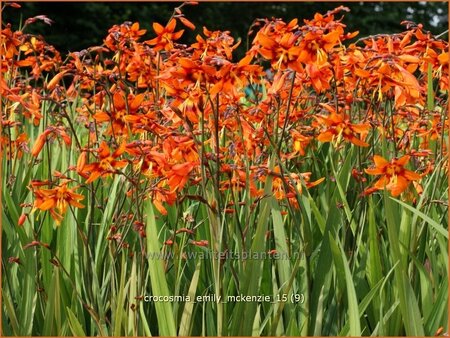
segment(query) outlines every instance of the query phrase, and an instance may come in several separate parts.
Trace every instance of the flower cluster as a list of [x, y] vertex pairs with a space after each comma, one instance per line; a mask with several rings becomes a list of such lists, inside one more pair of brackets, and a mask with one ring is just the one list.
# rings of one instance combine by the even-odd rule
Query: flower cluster
[[[221, 194], [233, 193], [241, 200], [246, 193], [254, 199], [262, 198], [264, 182], [272, 175], [272, 194], [281, 202], [299, 208], [298, 197], [303, 188], [319, 187], [327, 177], [318, 177], [308, 161], [323, 144], [330, 142], [335, 151], [348, 147], [361, 148], [361, 168], [354, 169], [359, 173], [380, 176], [373, 184], [369, 175], [359, 182], [369, 182], [364, 191], [370, 193], [385, 188], [397, 197], [414, 181], [418, 181], [434, 166], [435, 152], [431, 145], [443, 140], [446, 121], [443, 109], [448, 93], [448, 43], [434, 37], [421, 26], [406, 22], [406, 31], [398, 34], [371, 36], [354, 41], [357, 32], [346, 33], [346, 26], [335, 16], [348, 8], [341, 7], [324, 14], [319, 14], [301, 24], [296, 19], [286, 23], [280, 19], [259, 20], [254, 24], [259, 28], [248, 51], [242, 59], [235, 61], [233, 54], [239, 45], [228, 31], [210, 31], [206, 27], [190, 46], [179, 43], [184, 31], [176, 26], [194, 27], [178, 8], [165, 26], [154, 22], [150, 40], [145, 38], [147, 32], [136, 23], [125, 23], [111, 27], [102, 45], [71, 53], [63, 60], [58, 52], [41, 38], [15, 31], [9, 25], [2, 29], [0, 51], [3, 76], [0, 80], [0, 92], [3, 104], [1, 146], [11, 161], [28, 153], [38, 162], [45, 146], [74, 148], [79, 157], [65, 168], [78, 186], [70, 189], [66, 180], [58, 184], [56, 178], [47, 182], [51, 187], [44, 189], [35, 181], [31, 184], [35, 198], [35, 208], [49, 211], [58, 223], [69, 206], [80, 208], [83, 197], [74, 191], [118, 176], [129, 183], [127, 194], [131, 198], [151, 198], [161, 214], [167, 214], [167, 206], [190, 196], [197, 186], [213, 184]], [[218, 205], [206, 196], [196, 197], [215, 211]], [[29, 130], [41, 131], [35, 140], [31, 141]], [[275, 165], [270, 164], [274, 157], [279, 162]]]

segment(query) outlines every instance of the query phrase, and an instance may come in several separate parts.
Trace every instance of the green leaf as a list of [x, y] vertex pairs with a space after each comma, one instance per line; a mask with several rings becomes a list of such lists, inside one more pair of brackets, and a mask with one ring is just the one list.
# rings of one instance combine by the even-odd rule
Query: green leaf
[[181, 319], [179, 332], [179, 336], [186, 336], [190, 335], [190, 329], [192, 325], [193, 311], [195, 297], [200, 274], [201, 262], [199, 261], [196, 265], [195, 271], [192, 277], [188, 293], [188, 295], [192, 302], [186, 302], [183, 311]]
[[83, 329], [82, 325], [81, 325], [76, 316], [71, 310], [71, 309], [67, 307], [66, 309], [68, 318], [69, 326], [73, 336], [81, 337], [85, 337], [87, 336]]
[[342, 273], [344, 274], [346, 293], [347, 291], [348, 309], [349, 333], [350, 336], [361, 336], [360, 315], [356, 293], [352, 275], [350, 270], [346, 256], [344, 251], [339, 241], [335, 241], [330, 232], [329, 234], [330, 245], [333, 253], [333, 257], [335, 262], [337, 274], [339, 275]]
[[[152, 294], [155, 296], [170, 296], [163, 264], [164, 260], [160, 250], [160, 244], [158, 238], [158, 233], [152, 204], [149, 199], [146, 203], [147, 222], [146, 227], [147, 250], [149, 269], [149, 275], [151, 284]], [[157, 317], [159, 333], [160, 336], [176, 336], [176, 329], [172, 309], [172, 304], [169, 302], [154, 302]]]
[[[399, 262], [394, 271], [395, 286], [399, 294], [400, 308], [406, 333], [409, 336], [423, 336], [424, 332], [422, 320], [417, 301], [413, 290], [408, 278], [406, 267], [402, 264], [403, 260], [400, 251], [398, 233], [399, 228], [396, 221], [399, 217], [398, 213], [402, 210], [394, 209], [393, 201], [396, 199], [389, 198], [386, 189], [384, 195], [385, 211], [388, 231], [388, 235], [393, 262]], [[393, 211], [396, 210], [397, 214]]]
[[431, 226], [440, 234], [446, 238], [447, 240], [449, 239], [448, 235], [448, 231], [438, 223], [430, 217], [418, 210], [404, 202], [399, 200], [392, 197], [389, 198], [411, 211], [418, 216], [428, 223]]
[[122, 260], [120, 268], [121, 273], [117, 297], [115, 294], [114, 300], [115, 306], [113, 314], [114, 314], [113, 321], [114, 328], [113, 335], [118, 337], [122, 335], [122, 324], [125, 320], [124, 307], [124, 301], [125, 295], [128, 291], [129, 284], [125, 285], [127, 266], [124, 254], [122, 254]]
[[[251, 302], [239, 302], [236, 306], [236, 310], [234, 313], [232, 324], [232, 335], [244, 335], [248, 336], [252, 334], [253, 330], [253, 321], [255, 317], [257, 309], [257, 303]], [[266, 247], [266, 243], [265, 236], [267, 231], [271, 208], [271, 197], [265, 197], [261, 202], [261, 210], [258, 216], [258, 220], [249, 255], [250, 258], [254, 253], [258, 255], [265, 251]], [[244, 295], [258, 295], [262, 276], [263, 263], [262, 259], [252, 259], [246, 261], [242, 277], [241, 292]], [[270, 175], [265, 184], [264, 196], [271, 196], [272, 192], [272, 179]]]

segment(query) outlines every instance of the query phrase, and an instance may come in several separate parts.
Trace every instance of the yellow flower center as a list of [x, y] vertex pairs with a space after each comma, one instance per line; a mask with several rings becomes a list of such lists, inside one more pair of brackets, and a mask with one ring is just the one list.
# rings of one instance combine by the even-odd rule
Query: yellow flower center
[[389, 165], [386, 170], [386, 174], [389, 176], [397, 175], [400, 174], [403, 168], [402, 167], [395, 164], [391, 165]]
[[102, 169], [104, 171], [113, 171], [113, 168], [111, 164], [111, 161], [113, 161], [113, 158], [110, 156], [106, 158], [101, 160], [99, 164], [100, 169]]

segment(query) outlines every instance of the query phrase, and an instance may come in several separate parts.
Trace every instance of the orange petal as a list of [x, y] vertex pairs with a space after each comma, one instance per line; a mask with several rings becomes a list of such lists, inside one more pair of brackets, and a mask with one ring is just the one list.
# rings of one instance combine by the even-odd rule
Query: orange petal
[[135, 97], [130, 104], [129, 108], [133, 111], [137, 110], [140, 106], [145, 97], [144, 93], [142, 93], [135, 96]]
[[167, 211], [163, 205], [162, 205], [161, 201], [155, 199], [153, 202], [154, 205], [159, 212], [163, 215], [167, 215], [168, 212]]
[[385, 159], [382, 157], [378, 155], [374, 155], [373, 159], [376, 166], [377, 167], [384, 167], [390, 163]]
[[389, 179], [386, 177], [384, 176], [380, 178], [373, 186], [378, 189], [384, 189], [389, 182]]
[[159, 38], [157, 38], [159, 37], [148, 40], [145, 41], [146, 44], [153, 45], [157, 44], [159, 42]]
[[132, 24], [131, 29], [133, 31], [138, 31], [139, 29], [139, 24], [140, 23], [136, 22]]
[[323, 177], [317, 180], [312, 182], [306, 183], [307, 188], [310, 188], [315, 186], [319, 184], [325, 180], [325, 177]]
[[161, 35], [164, 31], [164, 27], [160, 24], [156, 22], [152, 24], [153, 28], [157, 35]]
[[407, 187], [409, 183], [410, 182], [403, 177], [402, 176], [398, 176], [396, 182], [391, 183], [386, 186], [387, 189], [391, 191], [392, 196], [396, 197], [397, 196], [401, 194]]
[[86, 152], [82, 152], [77, 161], [77, 165], [76, 168], [77, 172], [81, 172], [84, 168], [86, 164]]
[[182, 176], [188, 175], [190, 171], [194, 168], [194, 164], [189, 162], [185, 162], [187, 163], [177, 164], [172, 167], [172, 171], [176, 174]]
[[47, 134], [46, 133], [42, 133], [44, 134], [39, 135], [31, 151], [31, 155], [35, 157], [37, 157], [41, 151], [46, 141]]
[[337, 43], [335, 42], [339, 41], [340, 32], [337, 30], [335, 30], [323, 36], [323, 40], [329, 43]]
[[368, 124], [353, 124], [351, 129], [358, 133], [363, 133], [367, 132], [370, 127], [370, 125]]
[[359, 139], [354, 136], [353, 135], [350, 139], [350, 142], [358, 146], [364, 147], [368, 147], [369, 145], [369, 144]]
[[46, 200], [38, 206], [37, 207], [41, 210], [46, 211], [44, 210], [48, 210], [52, 208], [56, 205], [56, 203], [54, 199], [48, 199]]
[[405, 178], [411, 181], [418, 180], [421, 178], [421, 175], [415, 172], [409, 170], [405, 170], [404, 173]]
[[69, 204], [75, 207], [80, 208], [84, 208], [85, 206], [77, 201], [75, 200], [73, 200], [69, 202]]
[[113, 100], [115, 109], [120, 110], [125, 108], [126, 107], [124, 98], [121, 92], [116, 92], [113, 97]]
[[327, 131], [323, 132], [317, 136], [317, 140], [321, 142], [331, 142], [335, 134], [331, 131]]
[[184, 32], [184, 30], [181, 30], [175, 33], [173, 33], [172, 37], [172, 41], [173, 39], [174, 41], [180, 39]]
[[400, 166], [404, 166], [405, 164], [409, 162], [410, 156], [408, 155], [406, 155], [402, 157], [395, 161], [396, 164]]
[[110, 117], [107, 113], [103, 112], [98, 112], [93, 115], [93, 118], [98, 122], [106, 122], [110, 121]]
[[195, 25], [190, 21], [184, 17], [179, 17], [180, 20], [182, 24], [186, 26], [188, 28], [192, 30], [195, 30]]
[[238, 66], [238, 67], [242, 67], [248, 65], [249, 65], [253, 58], [253, 56], [249, 54], [244, 57], [244, 58], [239, 61]]
[[118, 161], [114, 161], [112, 164], [113, 167], [117, 169], [123, 168], [129, 163], [125, 160], [122, 160]]
[[97, 171], [94, 171], [89, 177], [86, 181], [85, 183], [88, 184], [94, 181], [101, 176], [101, 172]]
[[261, 45], [262, 46], [268, 49], [273, 49], [277, 44], [275, 41], [264, 34], [258, 34], [257, 39], [257, 40]]
[[406, 62], [411, 63], [420, 63], [420, 59], [418, 57], [411, 55], [406, 54], [402, 55], [399, 55], [398, 58], [399, 59]]
[[175, 30], [176, 24], [176, 20], [173, 18], [172, 18], [167, 25], [166, 28], [168, 32], [173, 32]]
[[48, 90], [53, 90], [59, 82], [60, 82], [64, 75], [67, 71], [62, 71], [64, 72], [61, 72], [56, 75], [48, 82], [47, 86], [46, 86]]
[[449, 62], [449, 53], [447, 52], [443, 53], [441, 53], [438, 57], [439, 62], [442, 64], [448, 64]]
[[370, 175], [380, 175], [384, 174], [384, 171], [378, 168], [367, 168], [369, 169], [364, 169], [365, 172]]

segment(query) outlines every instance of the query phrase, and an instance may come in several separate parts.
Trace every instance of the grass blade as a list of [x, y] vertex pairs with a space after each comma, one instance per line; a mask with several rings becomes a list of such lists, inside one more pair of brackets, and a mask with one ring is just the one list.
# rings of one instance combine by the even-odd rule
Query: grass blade
[[425, 221], [432, 227], [440, 234], [446, 238], [448, 240], [449, 238], [448, 231], [438, 223], [430, 217], [418, 210], [404, 202], [399, 200], [392, 197], [389, 198], [407, 209], [411, 211], [416, 215], [423, 219]]
[[[146, 228], [147, 250], [149, 269], [149, 274], [151, 285], [153, 295], [162, 297], [170, 295], [166, 279], [166, 275], [164, 269], [162, 256], [158, 257], [161, 253], [160, 248], [160, 244], [158, 238], [158, 232], [152, 205], [149, 199], [146, 206], [147, 221]], [[157, 316], [159, 333], [160, 336], [176, 336], [176, 330], [175, 323], [172, 311], [172, 305], [168, 302], [154, 302]]]
[[[406, 333], [409, 336], [423, 336], [424, 332], [421, 315], [419, 310], [417, 301], [413, 290], [407, 276], [406, 267], [402, 264], [403, 260], [400, 251], [398, 235], [399, 227], [394, 212], [393, 199], [388, 197], [387, 191], [384, 191], [384, 200], [386, 211], [386, 217], [388, 232], [388, 236], [390, 244], [392, 257], [394, 262], [399, 262], [394, 272], [395, 286], [399, 294], [400, 308]], [[399, 213], [401, 210], [396, 209]]]
[[75, 314], [67, 307], [66, 309], [67, 313], [68, 321], [70, 329], [73, 335], [79, 337], [84, 337], [87, 335], [86, 334], [83, 329]]
[[[179, 336], [187, 336], [190, 334], [190, 330], [192, 323], [193, 312], [194, 302], [186, 302], [183, 311], [181, 319], [179, 332]], [[189, 298], [193, 300], [195, 299], [195, 296], [199, 279], [200, 273], [201, 263], [200, 261], [196, 264], [196, 268], [192, 278], [188, 293]]]
[[335, 241], [333, 237], [329, 234], [330, 245], [333, 253], [333, 256], [338, 274], [344, 272], [345, 283], [347, 295], [348, 307], [348, 311], [349, 333], [350, 336], [361, 336], [360, 314], [358, 304], [353, 278], [351, 273], [345, 253], [339, 241]]

